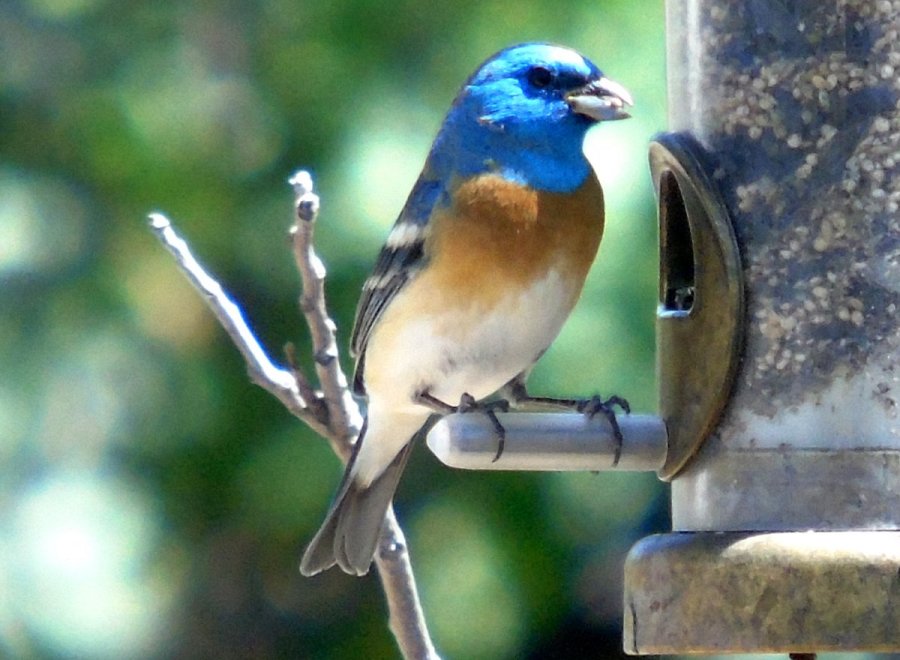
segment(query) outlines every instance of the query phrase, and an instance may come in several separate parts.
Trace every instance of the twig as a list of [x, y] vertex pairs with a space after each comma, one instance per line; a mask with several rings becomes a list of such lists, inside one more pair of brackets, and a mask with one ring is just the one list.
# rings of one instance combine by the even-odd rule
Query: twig
[[[301, 170], [289, 180], [295, 191], [296, 222], [291, 231], [294, 253], [302, 285], [300, 306], [309, 327], [317, 374], [328, 410], [330, 434], [329, 438], [335, 451], [346, 464], [351, 448], [350, 440], [358, 435], [362, 420], [358, 408], [347, 386], [347, 379], [340, 367], [338, 349], [335, 334], [336, 326], [327, 313], [324, 292], [325, 267], [313, 249], [313, 234], [319, 206], [319, 197], [314, 193], [311, 175]], [[383, 527], [375, 560], [389, 607], [389, 625], [405, 658], [437, 658], [424, 617], [404, 535], [390, 506]]]
[[301, 395], [294, 373], [274, 365], [248, 326], [240, 308], [235, 304], [217, 281], [209, 275], [194, 257], [188, 245], [176, 231], [167, 217], [160, 213], [153, 213], [149, 215], [149, 224], [161, 242], [175, 258], [178, 266], [189, 281], [200, 293], [245, 360], [251, 381], [271, 393], [294, 415], [311, 426], [318, 433], [327, 435], [329, 431], [326, 420], [315, 415], [307, 399]]
[[300, 307], [310, 331], [316, 373], [321, 387], [329, 418], [329, 437], [335, 450], [345, 463], [349, 459], [351, 440], [358, 435], [362, 422], [358, 407], [349, 390], [346, 377], [340, 366], [335, 324], [328, 314], [325, 301], [324, 282], [327, 270], [313, 248], [313, 233], [319, 207], [319, 198], [313, 191], [313, 183], [309, 172], [299, 171], [289, 181], [295, 192], [296, 221], [291, 230], [294, 256], [302, 285]]
[[[165, 247], [173, 254], [180, 269], [201, 294], [244, 358], [252, 381], [278, 398], [289, 411], [331, 442], [334, 452], [346, 463], [362, 423], [360, 411], [347, 385], [347, 379], [340, 366], [335, 324], [327, 312], [324, 293], [325, 267], [313, 249], [312, 238], [319, 205], [310, 174], [300, 171], [289, 180], [295, 191], [297, 220], [291, 231], [293, 250], [302, 285], [300, 305], [310, 331], [316, 373], [322, 392], [315, 390], [298, 365], [293, 345], [285, 348], [289, 369], [278, 367], [269, 358], [248, 326], [240, 309], [194, 258], [187, 244], [177, 233], [164, 215], [156, 212], [149, 217], [151, 227]], [[405, 658], [438, 659], [427, 629], [403, 532], [389, 508], [375, 560], [389, 607], [389, 625]]]
[[389, 626], [402, 651], [405, 658], [440, 659], [429, 636], [419, 598], [404, 534], [395, 517], [392, 506], [387, 513], [385, 526], [380, 539], [376, 562], [385, 595], [390, 606]]

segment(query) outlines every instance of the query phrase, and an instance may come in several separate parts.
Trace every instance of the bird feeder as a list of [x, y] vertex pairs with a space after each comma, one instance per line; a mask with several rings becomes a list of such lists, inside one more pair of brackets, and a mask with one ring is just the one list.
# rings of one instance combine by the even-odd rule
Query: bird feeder
[[[888, 2], [795, 3], [671, 0], [667, 5], [670, 129], [651, 148], [651, 167], [660, 203], [661, 277], [658, 335], [661, 413], [673, 441], [662, 475], [671, 480], [673, 532], [640, 541], [626, 560], [625, 647], [632, 654], [751, 652], [883, 651], [900, 649], [900, 324], [900, 109], [899, 9]], [[724, 235], [717, 245], [731, 251], [724, 223], [733, 230], [741, 267], [726, 272], [733, 285], [703, 283], [702, 276], [723, 272], [719, 254], [694, 250], [700, 232]], [[685, 428], [699, 402], [726, 395], [722, 416], [709, 428]], [[737, 344], [740, 358], [731, 382], [709, 381], [695, 396], [699, 363], [733, 365]], [[696, 310], [712, 305], [727, 317], [694, 333], [684, 327]], [[742, 336], [730, 333], [736, 319]]]

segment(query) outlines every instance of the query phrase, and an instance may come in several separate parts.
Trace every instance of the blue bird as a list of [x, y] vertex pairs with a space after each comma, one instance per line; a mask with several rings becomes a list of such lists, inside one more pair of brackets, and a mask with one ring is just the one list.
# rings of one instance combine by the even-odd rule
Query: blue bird
[[463, 409], [506, 387], [519, 403], [540, 399], [528, 397], [523, 381], [529, 370], [555, 338], [580, 295], [587, 272], [596, 255], [604, 225], [604, 202], [601, 187], [582, 151], [585, 133], [595, 123], [626, 118], [631, 99], [625, 88], [606, 78], [594, 64], [570, 48], [533, 42], [508, 48], [487, 59], [462, 87], [440, 129], [419, 178], [385, 242], [372, 275], [364, 284], [350, 344], [356, 363], [353, 391], [368, 398], [366, 421], [331, 509], [301, 560], [301, 573], [311, 576], [336, 564], [347, 573], [362, 575], [370, 568], [382, 526], [415, 437], [432, 415]]

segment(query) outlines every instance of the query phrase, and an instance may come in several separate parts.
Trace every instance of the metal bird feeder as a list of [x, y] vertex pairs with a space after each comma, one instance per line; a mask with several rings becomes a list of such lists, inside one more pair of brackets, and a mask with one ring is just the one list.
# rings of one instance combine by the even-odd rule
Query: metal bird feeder
[[[667, 217], [683, 218], [677, 197], [666, 191], [679, 164], [702, 164], [703, 176], [688, 175], [702, 191], [713, 180], [731, 217], [741, 257], [745, 302], [741, 359], [721, 421], [685, 463], [683, 448], [673, 444], [663, 475], [672, 479], [673, 533], [644, 539], [632, 551], [626, 563], [625, 648], [632, 654], [900, 650], [900, 428], [897, 399], [900, 388], [900, 175], [900, 78], [893, 70], [900, 63], [899, 8], [890, 2], [793, 3], [672, 0], [667, 4], [670, 123], [673, 132], [650, 149], [660, 200], [663, 280], [674, 267], [666, 250]], [[666, 410], [678, 382], [678, 344], [685, 339], [660, 345], [661, 411], [673, 439], [684, 431], [678, 407]], [[706, 346], [706, 360], [730, 362], [734, 355], [704, 330], [691, 339]], [[663, 338], [669, 312], [663, 299], [658, 324]], [[699, 288], [691, 294], [699, 303], [705, 292]], [[718, 305], [732, 308], [727, 294]], [[704, 269], [695, 254], [694, 272]]]

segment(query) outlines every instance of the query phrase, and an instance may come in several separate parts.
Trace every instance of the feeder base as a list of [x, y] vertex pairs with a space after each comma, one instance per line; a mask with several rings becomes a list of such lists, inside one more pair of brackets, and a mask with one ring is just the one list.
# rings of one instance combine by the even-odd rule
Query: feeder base
[[801, 652], [856, 651], [888, 652], [900, 650], [900, 531], [814, 531], [777, 533], [711, 532], [674, 533], [647, 537], [633, 546], [625, 564], [625, 604], [624, 647], [627, 654], [797, 653]]

